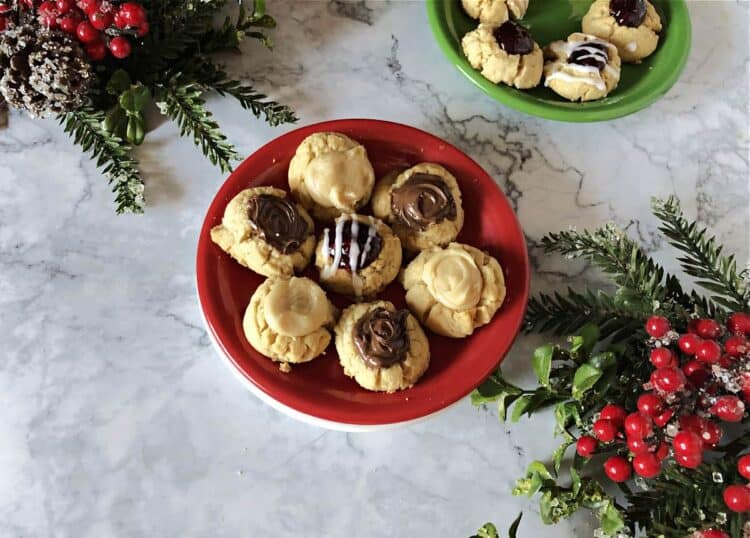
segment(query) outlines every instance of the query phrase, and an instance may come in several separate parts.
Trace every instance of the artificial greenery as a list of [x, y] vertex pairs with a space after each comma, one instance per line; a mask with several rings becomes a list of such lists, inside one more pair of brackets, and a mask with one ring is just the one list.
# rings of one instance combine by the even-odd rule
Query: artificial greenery
[[235, 98], [243, 108], [272, 125], [297, 121], [292, 109], [269, 98], [249, 85], [230, 76], [214, 58], [215, 53], [238, 50], [245, 37], [259, 40], [268, 48], [273, 43], [265, 32], [275, 27], [275, 20], [265, 13], [265, 0], [253, 0], [251, 9], [247, 9], [242, 0], [238, 0], [237, 16], [227, 16], [219, 26], [214, 23], [215, 16], [227, 7], [227, 0], [146, 0], [142, 2], [148, 13], [150, 31], [127, 60], [97, 64], [98, 87], [92, 91], [88, 105], [59, 117], [67, 132], [74, 134], [74, 140], [93, 156], [113, 186], [117, 212], [142, 212], [144, 207], [143, 183], [136, 160], [131, 156], [132, 147], [143, 143], [148, 129], [145, 112], [152, 103], [163, 114], [178, 124], [181, 135], [190, 137], [208, 159], [226, 173], [240, 156], [221, 130], [217, 122], [206, 108], [204, 96], [208, 91]]
[[[640, 530], [650, 537], [681, 538], [713, 522], [739, 538], [746, 516], [728, 511], [722, 500], [721, 489], [738, 478], [735, 457], [750, 445], [747, 421], [742, 425], [735, 441], [715, 448], [715, 463], [691, 470], [670, 463], [658, 478], [646, 481], [641, 478], [622, 487], [618, 498], [603, 488], [604, 481], [587, 459], [568, 449], [575, 444], [576, 434], [606, 402], [617, 402], [632, 410], [651, 369], [643, 321], [655, 313], [686, 322], [692, 314], [722, 319], [731, 311], [750, 311], [748, 270], [738, 271], [734, 257], [724, 255], [720, 244], [703, 228], [684, 217], [677, 199], [653, 200], [653, 211], [662, 223], [660, 229], [682, 254], [678, 259], [686, 273], [696, 279], [696, 284], [709, 292], [708, 296], [684, 289], [677, 277], [666, 272], [636, 242], [611, 225], [595, 231], [569, 231], [547, 235], [542, 241], [545, 251], [588, 260], [611, 278], [615, 291], [589, 290], [540, 295], [530, 301], [526, 322], [527, 332], [547, 332], [558, 335], [573, 334], [565, 345], [549, 344], [537, 348], [530, 359], [539, 384], [528, 390], [507, 381], [500, 368], [472, 394], [474, 405], [495, 404], [501, 421], [516, 420], [553, 406], [556, 420], [555, 434], [563, 441], [546, 462], [533, 462], [512, 492], [517, 495], [540, 496], [540, 516], [545, 523], [555, 523], [582, 509], [590, 509], [599, 521], [598, 536], [634, 535]], [[599, 462], [617, 448], [605, 449], [592, 459]]]

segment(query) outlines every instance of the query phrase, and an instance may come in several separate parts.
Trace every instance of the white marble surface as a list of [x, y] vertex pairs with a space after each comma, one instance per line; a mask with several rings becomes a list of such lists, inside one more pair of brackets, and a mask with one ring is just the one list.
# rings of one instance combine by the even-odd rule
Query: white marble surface
[[[327, 432], [296, 423], [261, 404], [237, 383], [214, 354], [200, 321], [193, 285], [196, 236], [206, 207], [224, 178], [169, 124], [161, 124], [138, 153], [148, 183], [146, 216], [114, 216], [106, 183], [53, 122], [35, 122], [13, 114], [10, 127], [0, 135], [0, 537], [216, 537], [317, 536], [330, 538], [400, 536], [464, 537], [489, 518], [506, 527], [520, 509], [535, 510], [535, 504], [511, 497], [508, 490], [530, 460], [549, 453], [551, 421], [507, 427], [498, 423], [492, 411], [473, 409], [468, 401], [425, 423], [395, 432], [361, 435]], [[741, 1], [690, 1], [696, 40], [683, 80], [658, 104], [632, 117], [606, 124], [581, 126], [545, 122], [510, 112], [476, 91], [444, 59], [430, 35], [422, 2], [338, 2], [268, 2], [280, 25], [273, 53], [254, 46], [236, 70], [296, 108], [303, 124], [331, 118], [364, 117], [391, 119], [424, 128], [463, 148], [491, 172], [512, 199], [531, 244], [535, 291], [597, 278], [586, 270], [542, 257], [533, 244], [546, 231], [571, 226], [595, 226], [610, 219], [631, 228], [662, 261], [674, 265], [647, 209], [649, 195], [679, 194], [688, 213], [711, 225], [720, 239], [744, 261], [748, 256], [748, 3]], [[271, 129], [251, 119], [232, 102], [215, 99], [209, 103], [232, 140], [247, 154], [291, 127]], [[550, 530], [529, 513], [520, 536], [589, 536], [591, 527], [583, 518]], [[529, 380], [528, 352], [535, 341], [522, 338], [505, 364], [518, 380]]]

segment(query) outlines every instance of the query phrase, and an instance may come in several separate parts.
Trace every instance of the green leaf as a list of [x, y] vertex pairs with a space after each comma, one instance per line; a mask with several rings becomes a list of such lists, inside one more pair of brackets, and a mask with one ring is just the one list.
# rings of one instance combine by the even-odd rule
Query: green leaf
[[551, 474], [548, 470], [543, 462], [536, 460], [531, 462], [527, 468], [527, 476], [530, 477], [533, 475], [537, 475], [545, 479], [551, 480], [553, 478]]
[[617, 362], [617, 358], [614, 352], [606, 351], [593, 356], [588, 360], [588, 364], [600, 370], [604, 371], [616, 368]]
[[507, 418], [507, 408], [511, 405], [518, 399], [520, 395], [505, 392], [498, 400], [498, 416], [501, 421], [505, 422]]
[[118, 99], [120, 106], [125, 110], [129, 112], [138, 112], [144, 109], [150, 100], [151, 96], [150, 90], [146, 87], [142, 85], [137, 85], [123, 92]]
[[581, 421], [578, 405], [574, 402], [560, 402], [555, 408], [555, 413], [557, 428], [557, 432], [563, 432], [573, 420], [577, 426]]
[[552, 457], [555, 473], [559, 473], [560, 468], [564, 457], [567, 450], [575, 441], [572, 436], [566, 433], [566, 438], [564, 442], [553, 452]]
[[498, 532], [495, 526], [491, 523], [487, 523], [482, 526], [472, 538], [499, 538]]
[[533, 354], [533, 360], [532, 365], [540, 384], [544, 386], [549, 386], [549, 382], [553, 356], [554, 352], [554, 346], [551, 344], [547, 344], [536, 349]]
[[577, 497], [581, 489], [581, 479], [580, 475], [574, 467], [570, 467], [570, 473], [572, 482], [571, 485], [571, 491], [573, 496]]
[[600, 513], [600, 520], [602, 531], [608, 535], [612, 536], [625, 526], [624, 521], [620, 512], [614, 505], [613, 501], [608, 501]]
[[103, 129], [108, 133], [117, 136], [121, 138], [125, 138], [125, 132], [127, 124], [127, 118], [124, 110], [119, 105], [115, 105], [106, 115], [102, 125]]
[[129, 74], [123, 69], [117, 69], [112, 75], [106, 86], [107, 93], [114, 95], [118, 95], [130, 88], [132, 83]]
[[511, 416], [511, 422], [518, 422], [523, 414], [529, 406], [534, 396], [531, 394], [526, 394], [519, 397], [514, 406]]
[[583, 352], [587, 354], [591, 352], [598, 341], [600, 336], [600, 331], [597, 325], [592, 323], [588, 323], [581, 328], [578, 335], [572, 337], [570, 349], [571, 353], [576, 353]]
[[587, 391], [592, 388], [601, 377], [603, 372], [599, 369], [589, 364], [582, 364], [575, 372], [572, 384], [572, 397], [575, 399], [580, 400]]
[[139, 113], [133, 114], [129, 114], [127, 123], [126, 140], [130, 143], [136, 145], [140, 145], [143, 141], [145, 137], [145, 129], [146, 131], [145, 121], [143, 115]]
[[471, 395], [471, 400], [474, 405], [479, 405], [494, 401], [506, 394], [520, 394], [524, 391], [518, 387], [508, 382], [503, 377], [499, 371], [492, 375], [483, 382]]
[[523, 513], [519, 513], [518, 517], [517, 517], [511, 525], [509, 529], [509, 538], [517, 538], [517, 532], [520, 525], [520, 523], [522, 519]]

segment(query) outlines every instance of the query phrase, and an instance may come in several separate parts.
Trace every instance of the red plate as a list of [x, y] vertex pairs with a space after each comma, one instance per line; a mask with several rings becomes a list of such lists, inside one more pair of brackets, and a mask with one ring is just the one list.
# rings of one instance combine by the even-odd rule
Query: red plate
[[[489, 175], [474, 161], [455, 147], [432, 135], [409, 126], [377, 120], [354, 119], [325, 122], [297, 129], [270, 142], [245, 160], [222, 186], [209, 208], [200, 234], [197, 255], [197, 283], [199, 300], [208, 327], [216, 344], [236, 369], [266, 401], [273, 401], [294, 416], [318, 423], [368, 428], [415, 420], [440, 411], [467, 395], [493, 371], [510, 348], [520, 328], [528, 299], [529, 267], [525, 241], [518, 222], [504, 195]], [[326, 354], [309, 363], [297, 366], [288, 375], [280, 372], [277, 364], [257, 353], [245, 339], [242, 328], [242, 318], [250, 297], [263, 278], [236, 263], [210, 240], [210, 228], [219, 224], [228, 201], [245, 187], [270, 185], [288, 190], [287, 167], [299, 143], [311, 133], [334, 130], [346, 134], [364, 144], [378, 178], [395, 168], [405, 168], [424, 161], [437, 162], [456, 175], [462, 192], [466, 219], [458, 240], [486, 250], [499, 260], [504, 270], [507, 288], [507, 299], [491, 322], [466, 339], [451, 339], [430, 334], [431, 361], [429, 369], [414, 388], [391, 395], [366, 391], [344, 374], [332, 343]], [[405, 307], [402, 287], [394, 281], [381, 296], [400, 307]], [[338, 307], [348, 303], [344, 298], [329, 294]], [[316, 279], [315, 271], [308, 268], [308, 275]]]

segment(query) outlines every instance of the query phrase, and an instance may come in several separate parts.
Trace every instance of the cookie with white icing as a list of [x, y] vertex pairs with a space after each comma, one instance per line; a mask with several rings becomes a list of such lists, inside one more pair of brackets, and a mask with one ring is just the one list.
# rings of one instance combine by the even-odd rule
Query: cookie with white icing
[[623, 62], [630, 63], [637, 63], [652, 54], [658, 46], [659, 34], [662, 29], [662, 22], [659, 15], [650, 0], [596, 0], [582, 20], [582, 28], [583, 32], [605, 39], [615, 45]]
[[616, 46], [595, 36], [582, 33], [573, 33], [564, 41], [553, 41], [544, 50], [546, 61], [544, 66], [545, 84], [559, 95], [571, 101], [590, 101], [603, 98], [616, 88], [620, 79], [621, 62]]
[[369, 202], [375, 179], [374, 171], [363, 145], [341, 133], [316, 133], [305, 138], [299, 146], [290, 162], [288, 172], [289, 186], [301, 204], [317, 218], [323, 220], [332, 220], [341, 214], [354, 212]]
[[457, 338], [468, 336], [477, 328], [488, 323], [501, 306], [505, 298], [506, 290], [503, 272], [498, 261], [488, 254], [474, 247], [459, 243], [452, 243], [445, 248], [435, 247], [419, 254], [402, 272], [400, 280], [406, 290], [406, 301], [410, 309], [422, 324], [437, 334]]
[[495, 84], [502, 83], [521, 89], [529, 89], [535, 87], [540, 83], [544, 63], [542, 50], [533, 39], [527, 29], [515, 21], [507, 21], [498, 26], [480, 24], [478, 28], [465, 34], [462, 40], [462, 46], [465, 56], [473, 67], [481, 72], [483, 76]]
[[377, 294], [396, 278], [401, 265], [402, 253], [400, 240], [385, 223], [375, 217], [352, 214], [343, 214], [335, 220], [334, 225], [325, 228], [316, 248], [316, 265], [320, 273], [320, 282], [326, 289], [355, 298], [369, 297]]
[[517, 19], [523, 18], [528, 8], [529, 0], [462, 0], [462, 4], [464, 9], [469, 16], [485, 24], [498, 25], [512, 18]]
[[243, 329], [248, 342], [260, 353], [276, 362], [280, 362], [282, 370], [288, 371], [291, 364], [308, 362], [324, 352], [331, 340], [330, 330], [335, 322], [337, 311], [318, 284], [308, 278], [292, 277], [291, 279], [272, 277], [264, 281], [253, 293], [243, 319]]
[[409, 388], [415, 384], [428, 368], [430, 359], [429, 343], [425, 334], [415, 317], [406, 310], [397, 310], [392, 303], [385, 301], [352, 305], [345, 310], [335, 328], [335, 343], [340, 362], [346, 375], [355, 379], [357, 383], [365, 389], [390, 393]]

